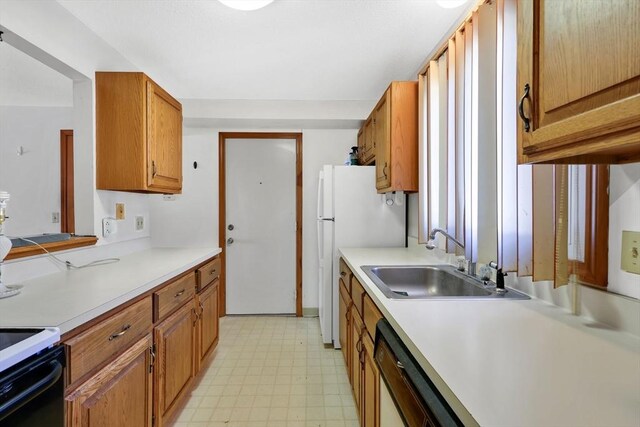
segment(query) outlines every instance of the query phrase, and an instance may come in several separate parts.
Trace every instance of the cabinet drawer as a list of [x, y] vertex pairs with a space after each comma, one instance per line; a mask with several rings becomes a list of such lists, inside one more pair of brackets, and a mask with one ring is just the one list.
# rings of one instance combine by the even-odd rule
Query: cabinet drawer
[[351, 294], [351, 279], [352, 273], [351, 271], [345, 262], [341, 257], [339, 263], [340, 274], [340, 278], [342, 279], [346, 286], [348, 293]]
[[376, 325], [378, 321], [384, 317], [380, 311], [375, 304], [368, 295], [364, 295], [363, 308], [364, 312], [363, 314], [363, 318], [365, 326], [372, 340], [376, 339], [375, 338]]
[[358, 280], [354, 277], [352, 277], [351, 284], [351, 295], [353, 302], [353, 304], [356, 308], [361, 318], [363, 315], [363, 297], [365, 293], [364, 289]]
[[199, 292], [206, 287], [220, 276], [221, 266], [221, 261], [219, 257], [215, 258], [197, 270], [197, 285], [198, 283], [197, 291]]
[[158, 291], [154, 292], [154, 320], [157, 321], [163, 318], [170, 313], [181, 306], [192, 298], [195, 294], [196, 274], [192, 272], [167, 285]]
[[92, 370], [122, 351], [129, 347], [138, 339], [151, 331], [152, 323], [151, 313], [152, 305], [151, 298], [147, 297], [115, 314], [75, 337], [65, 342], [68, 349], [69, 365], [67, 371], [70, 385]]

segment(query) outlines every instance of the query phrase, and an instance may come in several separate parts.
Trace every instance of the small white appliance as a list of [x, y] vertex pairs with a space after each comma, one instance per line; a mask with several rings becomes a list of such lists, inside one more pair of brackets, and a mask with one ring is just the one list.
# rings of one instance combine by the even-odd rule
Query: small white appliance
[[406, 218], [405, 203], [392, 203], [376, 191], [375, 166], [339, 166], [325, 165], [320, 172], [318, 184], [317, 224], [319, 264], [318, 278], [319, 282], [319, 313], [323, 342], [339, 348], [338, 293], [339, 257], [337, 249], [351, 247], [404, 247], [406, 240]]

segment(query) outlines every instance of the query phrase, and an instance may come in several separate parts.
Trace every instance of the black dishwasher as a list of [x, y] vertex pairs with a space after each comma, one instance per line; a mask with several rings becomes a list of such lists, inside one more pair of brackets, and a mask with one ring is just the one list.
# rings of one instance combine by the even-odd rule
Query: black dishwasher
[[65, 354], [62, 345], [44, 350], [15, 365], [0, 373], [0, 427], [34, 427], [38, 426], [57, 427], [64, 427], [64, 378]]
[[411, 427], [463, 426], [461, 422], [413, 357], [387, 321], [382, 319], [376, 324], [375, 359], [381, 374], [396, 407], [405, 425]]

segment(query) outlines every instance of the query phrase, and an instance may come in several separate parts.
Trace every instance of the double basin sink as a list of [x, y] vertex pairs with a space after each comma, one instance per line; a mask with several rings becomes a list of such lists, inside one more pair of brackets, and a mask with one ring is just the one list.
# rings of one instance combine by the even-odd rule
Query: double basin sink
[[428, 266], [363, 266], [362, 269], [387, 298], [394, 299], [530, 299], [527, 295], [506, 287], [504, 292], [497, 292], [495, 286], [488, 282], [477, 279], [458, 271], [454, 267], [447, 265], [430, 265]]

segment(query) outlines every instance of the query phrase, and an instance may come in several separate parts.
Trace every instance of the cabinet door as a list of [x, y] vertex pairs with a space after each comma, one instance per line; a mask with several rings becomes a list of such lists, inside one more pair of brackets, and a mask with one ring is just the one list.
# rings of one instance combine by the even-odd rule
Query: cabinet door
[[352, 336], [351, 355], [351, 381], [356, 407], [358, 411], [361, 403], [361, 389], [362, 367], [362, 342], [363, 322], [356, 310], [352, 309], [351, 312], [351, 332]]
[[519, 121], [520, 161], [542, 161], [569, 158], [578, 163], [614, 162], [640, 158], [640, 57], [638, 51], [640, 44], [640, 3], [636, 0], [519, 0], [518, 5], [518, 97], [526, 96], [525, 84], [529, 89], [527, 97], [521, 102], [521, 114], [530, 119], [529, 130], [525, 130], [525, 119]]
[[380, 392], [379, 388], [380, 380], [380, 376], [378, 368], [374, 358], [374, 344], [368, 333], [363, 333], [362, 343], [363, 355], [362, 396], [361, 409], [360, 413], [361, 417], [361, 425], [364, 427], [377, 427], [381, 424], [379, 422], [380, 404]]
[[339, 341], [341, 346], [341, 350], [344, 357], [347, 368], [347, 372], [350, 372], [351, 363], [349, 349], [350, 351], [350, 341], [349, 337], [350, 333], [350, 313], [351, 301], [347, 291], [346, 290], [346, 285], [341, 277], [339, 280]]
[[133, 345], [120, 356], [80, 386], [66, 398], [67, 412], [67, 426], [76, 427], [151, 426], [152, 420], [152, 377], [151, 336], [148, 335]]
[[376, 187], [378, 190], [387, 188], [391, 186], [391, 159], [390, 122], [390, 111], [389, 98], [390, 90], [388, 90], [379, 102], [374, 111], [374, 127], [376, 146]]
[[162, 89], [151, 81], [147, 81], [147, 132], [148, 154], [148, 187], [153, 188], [180, 191], [182, 183], [182, 114], [181, 105]]
[[195, 304], [192, 300], [157, 326], [154, 330], [157, 359], [157, 369], [154, 380], [154, 393], [157, 406], [156, 416], [159, 427], [165, 425], [167, 419], [171, 418], [181, 397], [186, 393], [195, 373], [195, 333], [196, 327]]
[[366, 147], [365, 138], [364, 125], [359, 131], [357, 135], [358, 157], [358, 163], [362, 166], [365, 162], [365, 154], [364, 152]]
[[365, 140], [364, 163], [368, 164], [374, 160], [375, 160], [375, 148], [376, 144], [374, 138], [374, 124], [373, 115], [366, 120], [364, 127]]
[[197, 364], [196, 371], [198, 371], [203, 361], [214, 349], [218, 341], [219, 333], [218, 300], [218, 282], [214, 283], [197, 296], [197, 302], [199, 313], [197, 334], [198, 336], [198, 345]]

